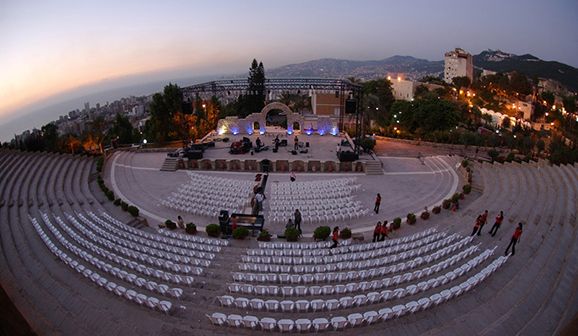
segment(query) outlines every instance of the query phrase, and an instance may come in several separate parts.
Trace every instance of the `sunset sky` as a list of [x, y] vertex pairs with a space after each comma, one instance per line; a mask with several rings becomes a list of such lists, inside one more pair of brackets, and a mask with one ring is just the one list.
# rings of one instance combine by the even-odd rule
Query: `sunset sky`
[[545, 60], [555, 60], [578, 67], [578, 4], [575, 0], [561, 1], [443, 1], [316, 1], [173, 1], [74, 1], [0, 0], [0, 125], [30, 110], [31, 105], [38, 107], [49, 97], [80, 88], [87, 90], [104, 90], [149, 81], [168, 80], [186, 77], [243, 73], [247, 70], [252, 59], [256, 58], [270, 68], [322, 58], [340, 58], [354, 60], [369, 60], [382, 59], [396, 55], [407, 55], [430, 60], [442, 60], [445, 52], [459, 46], [474, 55], [488, 48], [519, 54], [529, 53]]

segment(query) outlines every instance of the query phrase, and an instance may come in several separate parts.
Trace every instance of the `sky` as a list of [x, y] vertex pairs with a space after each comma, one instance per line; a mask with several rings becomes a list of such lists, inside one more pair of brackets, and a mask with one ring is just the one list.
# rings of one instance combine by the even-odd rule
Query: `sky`
[[[460, 47], [474, 55], [491, 48], [517, 54], [529, 53], [548, 61], [559, 61], [578, 68], [578, 2], [574, 0], [507, 0], [469, 1], [437, 0], [374, 0], [344, 1], [309, 0], [276, 1], [222, 0], [200, 1], [191, 0], [135, 1], [0, 0], [0, 127], [27, 114], [60, 103], [64, 114], [73, 109], [84, 107], [73, 99], [104, 91], [110, 94], [100, 99], [112, 101], [119, 98], [124, 88], [145, 83], [158, 83], [158, 88], [147, 87], [145, 94], [161, 91], [165, 84], [185, 78], [211, 78], [247, 72], [253, 58], [262, 61], [266, 69], [323, 58], [358, 60], [380, 60], [396, 55], [407, 55], [430, 60], [442, 60], [445, 52]], [[93, 106], [107, 101], [90, 101]], [[26, 130], [11, 129], [12, 134]], [[0, 135], [1, 142], [9, 140]]]

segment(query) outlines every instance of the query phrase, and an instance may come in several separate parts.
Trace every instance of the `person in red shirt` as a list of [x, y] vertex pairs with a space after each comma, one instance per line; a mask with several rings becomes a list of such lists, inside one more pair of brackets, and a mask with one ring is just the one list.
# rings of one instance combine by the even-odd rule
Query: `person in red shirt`
[[381, 201], [381, 197], [379, 193], [378, 192], [376, 199], [374, 209], [375, 213], [378, 214]]
[[481, 224], [477, 233], [479, 237], [481, 235], [482, 229], [485, 224], [487, 220], [488, 214], [488, 210], [484, 210], [486, 211], [481, 215]]
[[232, 215], [230, 219], [231, 225], [231, 230], [234, 231], [238, 226], [238, 217], [237, 219], [236, 215]]
[[480, 215], [479, 215], [476, 220], [475, 227], [474, 225], [473, 233], [470, 235], [473, 236], [481, 229], [481, 220], [482, 216]]
[[520, 222], [517, 227], [505, 252], [506, 257], [510, 248], [511, 245], [512, 249], [512, 257], [515, 253], [515, 246], [517, 242], [519, 242], [521, 234], [522, 234], [522, 228], [523, 224]]
[[381, 232], [381, 237], [380, 241], [384, 241], [384, 240], [386, 236], [389, 240], [389, 237], [387, 233], [387, 221], [384, 221], [384, 224], [382, 225]]
[[375, 227], [374, 230], [373, 238], [372, 242], [374, 242], [379, 241], [379, 237], [381, 232], [381, 222], [378, 222]]
[[334, 243], [333, 244], [330, 248], [332, 249], [333, 248], [337, 247], [338, 244], [339, 228], [337, 225], [335, 228], [334, 226], [333, 234], [332, 238]]
[[504, 211], [500, 211], [500, 212], [496, 218], [495, 224], [493, 226], [489, 232], [492, 236], [492, 237], [495, 236], [495, 235], [500, 227], [504, 217], [503, 212]]

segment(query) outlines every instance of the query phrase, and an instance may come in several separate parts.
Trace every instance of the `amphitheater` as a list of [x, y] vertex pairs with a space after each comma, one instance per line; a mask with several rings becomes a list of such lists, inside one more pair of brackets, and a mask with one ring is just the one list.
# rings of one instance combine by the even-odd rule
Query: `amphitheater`
[[[473, 192], [465, 197], [458, 212], [445, 210], [413, 225], [404, 224], [388, 241], [371, 243], [371, 231], [377, 220], [389, 220], [439, 204], [464, 184], [464, 168], [456, 168], [463, 158], [440, 154], [427, 156], [422, 163], [417, 158], [389, 155], [382, 145], [377, 151], [386, 173], [372, 177], [361, 173], [311, 173], [298, 175], [300, 197], [289, 198], [288, 173], [271, 173], [266, 191], [265, 214], [270, 232], [282, 231], [284, 218], [296, 206], [304, 207], [304, 236], [297, 244], [274, 238], [271, 242], [258, 242], [253, 236], [242, 241], [210, 238], [202, 232], [192, 235], [157, 227], [160, 222], [183, 213], [186, 221], [194, 221], [201, 228], [214, 221], [219, 206], [239, 211], [247, 204], [231, 197], [254, 182], [255, 173], [160, 171], [165, 153], [116, 152], [108, 159], [103, 173], [106, 182], [116, 195], [139, 208], [148, 228], [106, 199], [96, 183], [96, 161], [91, 157], [27, 152], [0, 150], [0, 232], [1, 238], [0, 285], [37, 335], [201, 335], [323, 332], [344, 334], [399, 335], [557, 335], [577, 313], [578, 269], [576, 235], [578, 172], [577, 166], [551, 166], [546, 161], [504, 164], [474, 163]], [[327, 242], [314, 242], [310, 235], [317, 225], [338, 225], [351, 227], [357, 238], [340, 241], [340, 247], [330, 250]], [[220, 191], [189, 213], [185, 211], [205, 196], [196, 194], [185, 203], [193, 179], [216, 182], [204, 192], [226, 186], [230, 192]], [[515, 255], [503, 255], [517, 222], [527, 223]], [[475, 217], [488, 209], [490, 216], [481, 236], [470, 237]], [[504, 211], [506, 220], [494, 238], [487, 233], [498, 211]], [[385, 196], [379, 216], [371, 212], [376, 191]]]

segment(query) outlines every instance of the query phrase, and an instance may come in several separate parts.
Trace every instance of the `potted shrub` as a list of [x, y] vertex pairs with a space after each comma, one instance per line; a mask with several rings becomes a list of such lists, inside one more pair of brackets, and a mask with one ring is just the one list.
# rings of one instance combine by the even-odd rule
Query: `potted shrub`
[[463, 188], [463, 193], [465, 194], [469, 194], [471, 192], [472, 188], [473, 187], [469, 184], [465, 185], [463, 185], [462, 190]]
[[400, 228], [401, 224], [401, 219], [400, 217], [396, 217], [393, 221], [393, 229], [396, 230]]
[[128, 209], [129, 205], [125, 202], [123, 201], [122, 200], [120, 205], [123, 211], [128, 211]]
[[460, 194], [456, 193], [452, 196], [451, 201], [452, 203], [456, 203], [459, 199], [459, 195]]
[[177, 229], [176, 228], [176, 223], [171, 221], [172, 220], [166, 220], [165, 223], [166, 227], [171, 230]]
[[411, 213], [409, 213], [408, 212], [407, 217], [406, 223], [409, 224], [415, 224], [416, 222], [416, 218], [415, 214]]
[[191, 234], [196, 234], [197, 232], [197, 228], [195, 224], [191, 222], [186, 224], [186, 228], [185, 229], [186, 233]]
[[218, 237], [221, 233], [221, 229], [219, 225], [215, 224], [209, 224], [208, 226], [207, 224], [206, 230], [207, 234], [212, 237]]
[[345, 228], [341, 230], [340, 234], [340, 238], [343, 239], [347, 239], [351, 238], [352, 234], [351, 230], [349, 228], [345, 227]]
[[128, 206], [127, 210], [133, 217], [137, 217], [139, 214], [139, 209], [135, 206]]
[[451, 203], [451, 199], [444, 199], [442, 203], [442, 207], [445, 209], [448, 209], [449, 208]]
[[316, 240], [324, 240], [329, 237], [330, 233], [331, 235], [331, 231], [330, 227], [326, 226], [320, 226], [316, 228], [314, 232], [313, 237]]
[[461, 163], [464, 168], [466, 168], [468, 166], [469, 162], [467, 159], [463, 159]]
[[297, 241], [299, 236], [300, 236], [300, 233], [298, 229], [293, 227], [290, 227], [286, 229], [284, 233], [287, 239], [287, 241], [291, 241], [293, 242]]
[[113, 204], [116, 206], [120, 206], [121, 204], [121, 200], [122, 199], [118, 198], [114, 200]]
[[263, 230], [260, 234], [257, 239], [259, 241], [270, 241], [271, 236], [267, 230]]
[[428, 210], [427, 207], [424, 207], [424, 211], [421, 213], [420, 218], [424, 220], [427, 220], [428, 219], [430, 215]]
[[246, 238], [249, 234], [249, 230], [246, 227], [242, 226], [238, 226], [237, 228], [233, 230], [232, 234], [234, 239], [242, 239]]
[[433, 207], [432, 211], [434, 214], [439, 214], [441, 211], [441, 206], [437, 205], [439, 206], [434, 206], [434, 209]]
[[110, 201], [113, 201], [115, 198], [114, 192], [111, 190], [107, 190], [105, 194]]

